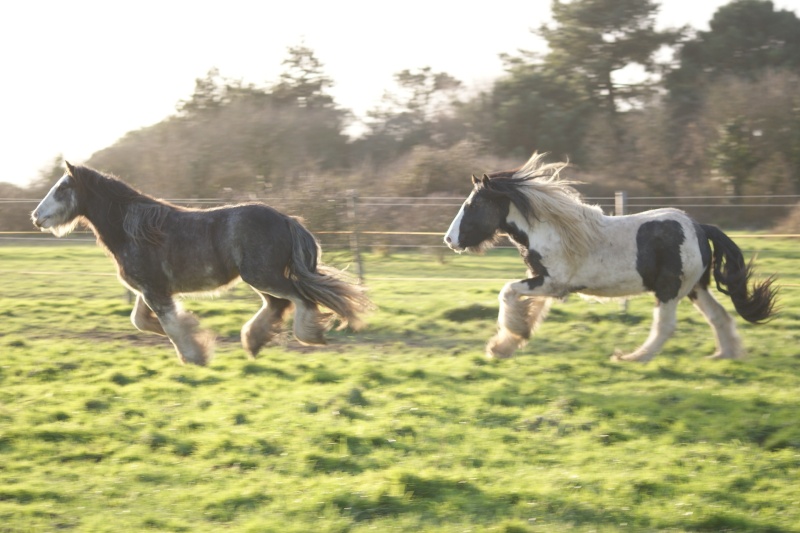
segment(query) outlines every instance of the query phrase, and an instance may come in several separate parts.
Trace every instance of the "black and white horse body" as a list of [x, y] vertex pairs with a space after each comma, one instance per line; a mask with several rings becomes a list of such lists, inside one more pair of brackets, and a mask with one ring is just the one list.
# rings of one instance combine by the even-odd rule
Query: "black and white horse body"
[[622, 297], [651, 291], [658, 299], [649, 338], [633, 353], [614, 356], [618, 360], [648, 361], [657, 354], [676, 328], [676, 310], [678, 301], [687, 295], [710, 324], [716, 335], [716, 358], [742, 358], [744, 351], [733, 320], [708, 290], [712, 269], [719, 288], [731, 297], [739, 314], [751, 322], [761, 322], [772, 315], [775, 294], [771, 278], [748, 289], [751, 267], [745, 265], [740, 249], [717, 227], [698, 224], [682, 211], [670, 208], [652, 210], [629, 216], [605, 216], [599, 207], [584, 204], [568, 181], [559, 179], [558, 175], [564, 164], [543, 165], [540, 154], [535, 154], [520, 170], [486, 175], [480, 180], [473, 178], [475, 188], [462, 206], [445, 236], [445, 242], [458, 253], [467, 250], [479, 251], [491, 245], [498, 235], [506, 234], [517, 244], [528, 270], [528, 278], [507, 283], [501, 291], [498, 332], [487, 344], [487, 356], [501, 358], [508, 357], [527, 341], [531, 333], [545, 317], [553, 298], [562, 298], [572, 293], [601, 297]]
[[[545, 269], [548, 274], [535, 277], [536, 283], [542, 283], [542, 291], [556, 297], [562, 297], [574, 292], [599, 297], [622, 297], [641, 293], [649, 290], [657, 293], [665, 300], [686, 296], [707, 265], [703, 263], [702, 253], [695, 235], [695, 225], [683, 212], [673, 209], [661, 209], [640, 214], [621, 217], [610, 217], [598, 213], [595, 227], [598, 233], [614, 237], [606, 239], [600, 237], [591, 241], [591, 247], [585, 250], [588, 259], [576, 264], [562, 244], [559, 236], [551, 224], [535, 224], [526, 228], [518, 210], [512, 206], [515, 215], [509, 218], [525, 232], [528, 243], [525, 256], [529, 265], [535, 272]], [[676, 259], [673, 265], [649, 265], [648, 261], [659, 255]], [[645, 244], [641, 249], [636, 245], [639, 241]], [[658, 272], [651, 272], [652, 268], [659, 268]]]
[[67, 171], [31, 214], [35, 226], [59, 236], [66, 235], [82, 222], [89, 226], [116, 261], [120, 280], [138, 296], [130, 319], [138, 329], [168, 336], [182, 361], [203, 365], [207, 363], [214, 338], [199, 329], [195, 316], [182, 310], [174, 298], [177, 294], [214, 291], [242, 279], [262, 297], [262, 309], [241, 329], [242, 346], [253, 356], [279, 332], [285, 316], [294, 307], [294, 335], [305, 344], [321, 344], [325, 342], [323, 334], [330, 321], [317, 307], [322, 305], [338, 315], [344, 325], [359, 326], [361, 313], [371, 306], [361, 288], [341, 279], [337, 270], [318, 264], [320, 252], [318, 243], [299, 221], [263, 204], [253, 203], [205, 209], [186, 209], [142, 194], [116, 179], [88, 168], [67, 164]]

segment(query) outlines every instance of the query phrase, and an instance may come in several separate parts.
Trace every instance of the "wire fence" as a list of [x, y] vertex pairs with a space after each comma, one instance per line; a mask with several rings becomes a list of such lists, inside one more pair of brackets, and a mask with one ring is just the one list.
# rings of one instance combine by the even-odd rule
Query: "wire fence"
[[[252, 198], [173, 198], [169, 202], [186, 207], [213, 207], [245, 200], [263, 202], [277, 207], [285, 212], [305, 218], [307, 226], [317, 236], [326, 252], [337, 251], [350, 256], [358, 276], [363, 278], [361, 253], [377, 252], [387, 257], [394, 251], [413, 250], [432, 251], [441, 257], [449, 253], [442, 240], [445, 230], [463, 202], [463, 197], [436, 196], [432, 197], [360, 196], [350, 190], [346, 196], [307, 198], [266, 197]], [[628, 196], [623, 192], [618, 192], [613, 196], [590, 196], [583, 198], [587, 203], [600, 206], [607, 214], [628, 214], [661, 207], [676, 207], [682, 209], [718, 210], [747, 209], [787, 210], [798, 205], [800, 195], [696, 196]], [[53, 239], [49, 234], [34, 230], [4, 230], [0, 224], [0, 245], [24, 244], [53, 246], [82, 243], [89, 245], [97, 242], [90, 231], [77, 231], [63, 239]], [[768, 239], [799, 239], [800, 233], [746, 232], [728, 232], [735, 241], [744, 240], [743, 252], [751, 256], [763, 250], [758, 241]], [[26, 215], [40, 200], [30, 198], [0, 198], [0, 214], [8, 206], [13, 206]], [[783, 258], [800, 259], [800, 250], [780, 252]], [[395, 279], [423, 282], [430, 278], [412, 276]], [[55, 273], [44, 270], [27, 274], [33, 275], [51, 275]], [[511, 242], [503, 242], [498, 247], [514, 248]], [[0, 265], [0, 274], [12, 274]], [[316, 215], [323, 211], [324, 218]]]
[[[441, 247], [441, 237], [463, 201], [463, 197], [434, 196], [430, 197], [389, 196], [359, 196], [352, 190], [346, 196], [322, 197], [173, 198], [168, 201], [183, 207], [213, 207], [241, 201], [260, 201], [276, 207], [283, 212], [302, 217], [312, 232], [321, 238], [323, 245], [337, 247], [351, 247], [356, 233], [360, 246], [404, 249]], [[775, 211], [787, 212], [800, 204], [800, 195], [758, 195], [736, 196], [725, 195], [629, 196], [624, 192], [618, 192], [613, 196], [588, 196], [583, 199], [588, 203], [600, 206], [608, 214], [629, 214], [662, 207], [675, 207], [696, 212], [690, 214], [702, 221], [706, 220], [716, 223], [720, 210], [729, 212], [718, 224], [726, 228], [725, 222], [731, 220], [730, 212], [735, 212], [733, 222], [747, 221], [762, 212], [774, 215]], [[0, 242], [36, 242], [44, 236], [31, 227], [27, 230], [19, 229], [28, 225], [27, 214], [40, 200], [28, 198], [0, 198], [0, 215], [6, 206], [25, 207], [15, 219], [14, 229], [3, 229], [8, 217], [0, 217]], [[93, 242], [92, 238], [78, 232], [73, 239], [73, 243], [82, 237], [88, 242]], [[749, 217], [745, 211], [750, 211], [757, 214]], [[794, 238], [793, 234], [786, 234], [782, 237]]]

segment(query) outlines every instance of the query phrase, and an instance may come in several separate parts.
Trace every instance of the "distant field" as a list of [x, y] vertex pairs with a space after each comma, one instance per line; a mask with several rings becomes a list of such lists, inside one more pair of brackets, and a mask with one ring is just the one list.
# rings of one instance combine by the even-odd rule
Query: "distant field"
[[[111, 261], [92, 243], [0, 247], [0, 532], [62, 531], [177, 531], [328, 532], [741, 531], [800, 532], [800, 277], [798, 240], [736, 239], [749, 254], [757, 252], [760, 273], [778, 272], [784, 285], [779, 318], [758, 327], [737, 321], [750, 355], [747, 361], [707, 361], [715, 346], [709, 327], [687, 301], [679, 307], [679, 330], [656, 360], [646, 365], [611, 363], [613, 350], [635, 348], [648, 334], [653, 300], [648, 296], [631, 299], [624, 313], [619, 302], [595, 303], [573, 298], [556, 305], [536, 337], [510, 361], [486, 361], [482, 346], [494, 331], [498, 289], [524, 271], [514, 251], [496, 250], [483, 257], [414, 253], [365, 256], [365, 272], [371, 296], [378, 306], [366, 331], [331, 333], [331, 345], [314, 351], [291, 342], [266, 349], [256, 361], [248, 360], [238, 343], [239, 327], [258, 309], [258, 299], [244, 285], [212, 299], [188, 299], [185, 304], [219, 335], [215, 359], [208, 368], [181, 366], [166, 339], [137, 332], [129, 322], [130, 307]], [[324, 255], [340, 268], [349, 260], [342, 252]]]

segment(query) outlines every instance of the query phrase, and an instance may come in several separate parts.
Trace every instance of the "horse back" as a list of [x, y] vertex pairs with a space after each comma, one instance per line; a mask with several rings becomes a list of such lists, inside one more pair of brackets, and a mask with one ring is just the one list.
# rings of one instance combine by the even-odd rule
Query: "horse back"
[[244, 204], [208, 209], [177, 209], [170, 213], [163, 225], [163, 240], [157, 244], [141, 243], [150, 250], [140, 254], [154, 278], [162, 276], [171, 293], [208, 291], [235, 281], [240, 276], [240, 267], [244, 261], [263, 263], [265, 268], [285, 268], [290, 256], [291, 246], [288, 228], [288, 217], [263, 204]]
[[597, 296], [613, 297], [634, 294], [647, 291], [655, 293], [659, 300], [664, 301], [687, 294], [700, 278], [708, 264], [707, 256], [708, 244], [698, 225], [685, 213], [677, 209], [666, 208], [629, 215], [604, 217], [601, 234], [592, 255], [583, 264], [573, 284], [582, 288], [580, 292]]

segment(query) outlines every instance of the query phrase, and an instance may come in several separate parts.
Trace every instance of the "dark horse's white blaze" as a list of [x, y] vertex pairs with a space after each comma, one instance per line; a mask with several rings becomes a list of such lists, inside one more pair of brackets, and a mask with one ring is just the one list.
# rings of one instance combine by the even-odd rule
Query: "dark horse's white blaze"
[[657, 301], [650, 335], [642, 345], [631, 353], [614, 355], [615, 360], [645, 362], [655, 356], [676, 329], [676, 308], [680, 299], [688, 296], [715, 332], [717, 350], [712, 357], [736, 359], [744, 356], [744, 350], [732, 318], [708, 290], [712, 271], [719, 291], [730, 296], [738, 313], [749, 322], [759, 323], [772, 317], [776, 291], [772, 286], [773, 278], [748, 286], [752, 271], [734, 242], [715, 226], [699, 224], [678, 209], [659, 209], [628, 216], [605, 216], [599, 207], [584, 204], [570, 182], [559, 178], [558, 173], [566, 164], [542, 164], [542, 155], [535, 155], [519, 170], [484, 175], [480, 180], [473, 177], [474, 189], [459, 210], [444, 239], [446, 244], [455, 251], [479, 251], [488, 247], [501, 235], [506, 234], [517, 244], [528, 270], [527, 279], [507, 283], [501, 291], [497, 333], [487, 344], [487, 356], [499, 358], [509, 357], [526, 342], [537, 325], [544, 319], [553, 299], [576, 293], [600, 297], [620, 297], [646, 292], [654, 293]]
[[359, 327], [361, 314], [372, 306], [361, 288], [342, 279], [339, 271], [319, 264], [320, 248], [312, 234], [297, 220], [262, 204], [252, 203], [201, 210], [182, 208], [140, 193], [119, 180], [88, 168], [67, 164], [67, 172], [53, 187], [32, 213], [33, 223], [44, 231], [50, 231], [57, 236], [66, 235], [82, 222], [90, 228], [117, 263], [120, 280], [137, 295], [131, 318], [137, 329], [168, 336], [182, 361], [202, 365], [208, 362], [214, 337], [199, 329], [197, 319], [190, 313], [183, 311], [174, 299], [176, 294], [213, 291], [242, 279], [256, 290], [263, 302], [261, 310], [241, 329], [243, 347], [253, 356], [280, 331], [285, 316], [294, 306], [294, 335], [305, 344], [324, 344], [324, 330], [330, 325], [330, 315], [320, 312], [319, 306], [329, 309], [341, 319], [343, 326]]

